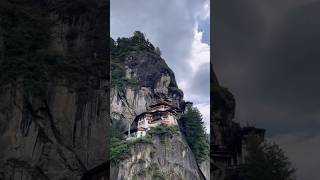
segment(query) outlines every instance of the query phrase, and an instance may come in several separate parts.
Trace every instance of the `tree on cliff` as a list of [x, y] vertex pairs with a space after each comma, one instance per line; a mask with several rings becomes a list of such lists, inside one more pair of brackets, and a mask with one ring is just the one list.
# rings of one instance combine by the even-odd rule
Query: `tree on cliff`
[[247, 143], [247, 147], [246, 147], [248, 154], [245, 158], [245, 163], [243, 167], [240, 172], [240, 179], [247, 180], [295, 180], [295, 173], [296, 169], [292, 167], [292, 166], [288, 159], [285, 155], [283, 150], [276, 144], [272, 143], [264, 142], [261, 143], [255, 136], [249, 136]]
[[161, 56], [162, 53], [159, 47], [156, 47], [155, 52], [157, 55]]
[[207, 137], [202, 116], [199, 110], [198, 109], [193, 107], [189, 109], [183, 117], [183, 120], [181, 125], [182, 127], [182, 131], [186, 138], [187, 142], [189, 145], [195, 156], [197, 161], [200, 162], [208, 158], [209, 150], [209, 145], [207, 141]]

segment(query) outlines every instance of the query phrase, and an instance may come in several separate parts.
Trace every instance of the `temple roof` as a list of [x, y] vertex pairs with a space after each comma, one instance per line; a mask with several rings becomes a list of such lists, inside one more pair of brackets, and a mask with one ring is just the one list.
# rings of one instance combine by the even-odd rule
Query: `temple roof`
[[[151, 108], [156, 107], [162, 105], [166, 105], [170, 107], [169, 109], [165, 110], [161, 110], [151, 111], [150, 109], [145, 112], [142, 113], [136, 116], [132, 122], [130, 127], [130, 131], [133, 132], [137, 131], [137, 123], [140, 118], [141, 117], [147, 114], [149, 114], [153, 115], [159, 113], [164, 113], [169, 112], [177, 114], [180, 110], [177, 106], [172, 103], [169, 102], [171, 101], [165, 100], [161, 100], [161, 101], [155, 104], [148, 106]], [[127, 134], [128, 133], [128, 129], [125, 133]]]
[[138, 121], [138, 119], [142, 116], [146, 114], [150, 114], [154, 115], [152, 114], [162, 113], [169, 112], [176, 113], [178, 112], [172, 109], [167, 109], [169, 110], [159, 110], [151, 112], [150, 111], [144, 112], [135, 117], [134, 121], [132, 122]]

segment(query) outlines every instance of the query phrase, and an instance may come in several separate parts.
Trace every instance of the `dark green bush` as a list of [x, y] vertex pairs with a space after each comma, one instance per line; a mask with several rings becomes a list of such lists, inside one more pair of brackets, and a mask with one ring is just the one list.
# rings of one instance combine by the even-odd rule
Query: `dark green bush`
[[296, 180], [296, 169], [294, 168], [283, 150], [275, 143], [263, 142], [258, 137], [252, 134], [247, 137], [246, 143], [247, 143], [246, 149], [247, 153], [245, 157], [245, 163], [241, 167], [239, 174], [239, 179], [244, 180], [254, 180], [258, 179], [265, 180], [275, 180], [273, 179], [282, 180]]
[[173, 126], [159, 125], [159, 126], [152, 128], [147, 132], [147, 136], [153, 137], [155, 136], [159, 137], [161, 143], [165, 144], [166, 143], [166, 139], [167, 137], [172, 138], [174, 136], [179, 135], [179, 128], [175, 126]]
[[111, 138], [111, 155], [110, 159], [112, 163], [118, 163], [122, 160], [128, 158], [130, 154], [129, 149], [130, 151], [127, 141], [118, 139], [119, 138]]

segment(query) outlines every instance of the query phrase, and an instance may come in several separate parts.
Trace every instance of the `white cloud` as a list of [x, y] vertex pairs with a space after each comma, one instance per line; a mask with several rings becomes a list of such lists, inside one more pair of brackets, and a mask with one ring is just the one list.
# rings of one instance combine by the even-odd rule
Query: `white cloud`
[[111, 18], [110, 22], [111, 30], [111, 36], [114, 38], [131, 36], [134, 30], [138, 30], [144, 32], [149, 39], [155, 46], [159, 46], [162, 52], [163, 57], [175, 73], [178, 82], [179, 81], [188, 78], [188, 72], [192, 71], [190, 65], [186, 59], [190, 56], [194, 35], [194, 30], [197, 26], [197, 22], [199, 19], [208, 18], [208, 6], [209, 0], [186, 1], [184, 0], [135, 0], [136, 1], [128, 0], [111, 0]]
[[200, 66], [204, 64], [209, 64], [210, 62], [210, 47], [208, 44], [204, 43], [202, 43], [202, 40], [203, 32], [199, 32], [197, 29], [199, 28], [196, 28], [194, 34], [194, 39], [192, 44], [192, 48], [190, 60], [190, 63], [192, 67], [193, 73], [196, 73]]
[[162, 52], [162, 56], [166, 61], [170, 68], [174, 71], [177, 82], [180, 88], [184, 91], [185, 99], [195, 102], [194, 105], [203, 104], [208, 104], [205, 106], [201, 106], [201, 112], [206, 114], [203, 115], [206, 122], [209, 122], [209, 117], [206, 113], [210, 110], [209, 98], [210, 70], [209, 66], [210, 56], [210, 46], [201, 42], [203, 33], [198, 31], [198, 22], [210, 19], [210, 0], [204, 0], [191, 1], [181, 0], [118, 0], [111, 0], [111, 18], [110, 22], [111, 30], [111, 36], [115, 39], [119, 37], [130, 37], [135, 30], [142, 31], [154, 45], [160, 47]]
[[210, 46], [207, 44], [202, 42], [203, 33], [198, 31], [197, 25], [194, 31], [194, 36], [192, 44], [192, 47], [190, 55], [187, 60], [191, 67], [191, 73], [189, 78], [186, 78], [178, 82], [179, 87], [184, 91], [185, 95], [185, 99], [191, 101], [195, 102], [195, 105], [199, 110], [203, 116], [203, 119], [205, 123], [206, 129], [209, 134], [210, 130], [210, 73]]
[[[192, 44], [192, 47], [190, 55], [187, 60], [191, 68], [191, 72], [188, 78], [185, 78], [179, 81], [178, 82], [179, 87], [184, 90], [185, 94], [185, 99], [192, 101], [206, 101], [210, 95], [209, 88], [210, 80], [209, 82], [210, 76], [210, 46], [207, 44], [202, 42], [202, 37], [203, 33], [198, 31], [197, 26], [194, 31], [194, 36]], [[204, 82], [200, 81], [204, 78]], [[197, 84], [200, 82], [201, 84]]]

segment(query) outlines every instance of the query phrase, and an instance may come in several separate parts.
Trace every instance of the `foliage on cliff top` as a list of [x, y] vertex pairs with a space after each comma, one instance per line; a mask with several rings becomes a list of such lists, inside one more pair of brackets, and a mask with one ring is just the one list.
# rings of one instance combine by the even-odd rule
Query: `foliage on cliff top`
[[178, 136], [179, 134], [179, 128], [175, 126], [159, 125], [159, 126], [151, 128], [147, 133], [147, 137], [148, 136], [152, 137], [150, 138], [157, 137], [159, 138], [161, 143], [165, 144], [167, 143], [167, 139], [165, 138], [172, 138], [174, 136]]
[[209, 158], [209, 144], [207, 140], [207, 135], [205, 129], [204, 123], [200, 112], [197, 108], [193, 107], [185, 113], [183, 117], [180, 126], [181, 124], [182, 133], [185, 135], [186, 139], [198, 162], [201, 162]]
[[150, 43], [148, 39], [146, 39], [144, 34], [143, 33], [139, 31], [135, 31], [132, 37], [126, 38], [127, 37], [118, 38], [117, 41], [114, 41], [111, 37], [110, 43], [111, 57], [115, 59], [115, 60], [124, 61], [124, 58], [129, 54], [127, 53], [134, 52], [144, 51], [147, 52], [156, 53], [156, 50], [154, 46]]
[[168, 126], [164, 125], [160, 125], [156, 127], [153, 127], [146, 133], [152, 137], [156, 136], [163, 137], [163, 136], [172, 137], [176, 135], [179, 135], [179, 128], [175, 126]]
[[111, 142], [110, 140], [111, 146], [111, 150], [110, 159], [112, 163], [119, 163], [120, 161], [125, 159], [129, 157], [130, 155], [129, 146], [127, 142], [128, 141], [117, 139], [119, 138], [111, 138]]
[[111, 156], [110, 158], [111, 162], [116, 164], [125, 159], [129, 157], [130, 157], [131, 154], [129, 149], [137, 144], [142, 143], [149, 144], [153, 144], [152, 141], [152, 139], [148, 136], [145, 137], [142, 137], [131, 140], [123, 140], [118, 138], [112, 137], [111, 138]]
[[138, 84], [137, 80], [132, 78], [130, 79], [126, 77], [126, 73], [124, 63], [126, 57], [131, 53], [147, 52], [157, 54], [160, 56], [161, 52], [159, 48], [155, 48], [149, 41], [142, 32], [138, 31], [135, 31], [132, 37], [126, 38], [127, 37], [119, 38], [115, 42], [111, 37], [110, 40], [111, 66], [111, 73], [112, 85], [116, 87], [120, 87], [121, 88], [127, 86], [136, 87]]
[[167, 137], [172, 137], [179, 134], [179, 128], [177, 127], [171, 127], [163, 125], [162, 125], [152, 128], [148, 131], [146, 136], [137, 138], [136, 139], [128, 140], [121, 139], [117, 137], [111, 137], [111, 162], [115, 163], [119, 163], [120, 161], [130, 157], [130, 148], [135, 146], [137, 144], [142, 144], [140, 143], [149, 144], [153, 145], [153, 138], [155, 137], [159, 137], [161, 141], [162, 140]]
[[92, 58], [88, 51], [79, 50], [63, 54], [48, 49], [52, 39], [52, 28], [54, 23], [50, 16], [52, 6], [47, 2], [38, 0], [28, 1], [15, 1], [3, 0], [0, 3], [0, 64], [1, 77], [0, 75], [0, 84], [4, 85], [18, 80], [22, 80], [26, 91], [36, 95], [43, 95], [46, 88], [46, 84], [53, 79], [58, 78], [69, 79], [72, 81], [81, 81], [86, 80], [89, 76], [100, 77], [108, 76], [103, 71], [103, 65], [107, 65], [105, 59]]

